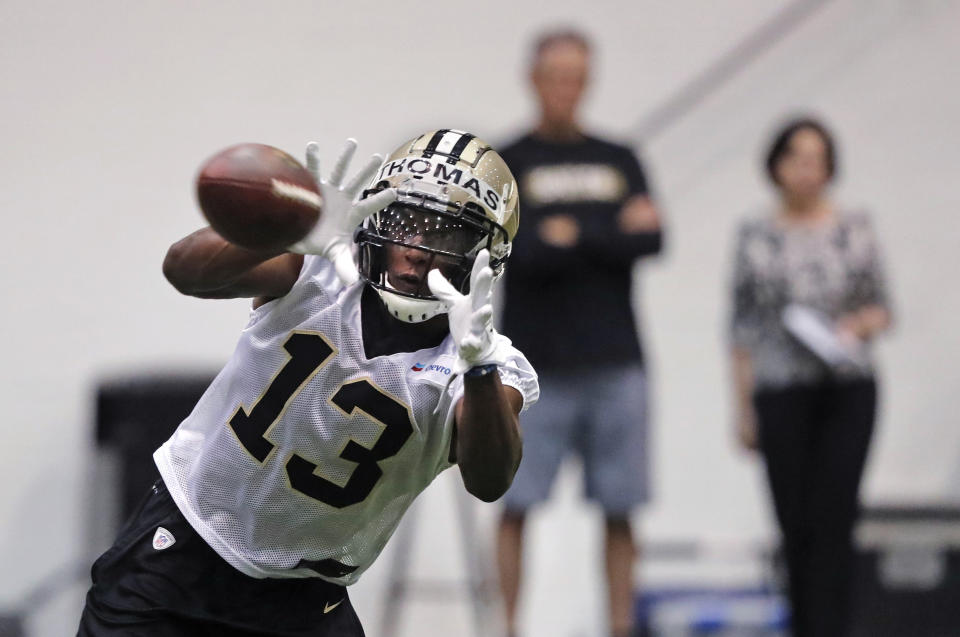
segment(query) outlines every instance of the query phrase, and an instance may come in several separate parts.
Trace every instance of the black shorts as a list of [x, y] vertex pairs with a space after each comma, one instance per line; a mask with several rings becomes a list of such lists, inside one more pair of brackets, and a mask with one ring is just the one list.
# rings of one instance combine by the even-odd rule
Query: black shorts
[[[280, 579], [256, 579], [243, 574], [223, 560], [193, 529], [180, 512], [162, 481], [158, 481], [135, 513], [122, 529], [114, 545], [95, 562], [92, 568], [93, 585], [88, 593], [78, 632], [78, 636], [168, 637], [198, 635], [213, 637], [230, 635], [292, 637], [363, 637], [364, 633], [344, 587], [314, 578]], [[154, 548], [154, 537], [161, 526], [175, 538], [172, 544], [160, 550]]]

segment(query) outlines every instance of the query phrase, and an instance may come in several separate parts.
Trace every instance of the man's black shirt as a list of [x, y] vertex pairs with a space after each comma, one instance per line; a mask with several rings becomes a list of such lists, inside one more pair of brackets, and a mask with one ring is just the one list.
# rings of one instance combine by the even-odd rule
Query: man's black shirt
[[[507, 266], [504, 331], [537, 369], [566, 368], [642, 362], [642, 352], [630, 303], [631, 271], [635, 258], [661, 250], [661, 231], [624, 235], [617, 226], [617, 216], [629, 197], [649, 192], [643, 171], [631, 149], [588, 136], [569, 143], [551, 142], [530, 134], [514, 142], [501, 153], [519, 183], [521, 208], [520, 225]], [[544, 218], [558, 214], [572, 215], [580, 226], [579, 242], [571, 248], [557, 248], [541, 241], [537, 227]]]

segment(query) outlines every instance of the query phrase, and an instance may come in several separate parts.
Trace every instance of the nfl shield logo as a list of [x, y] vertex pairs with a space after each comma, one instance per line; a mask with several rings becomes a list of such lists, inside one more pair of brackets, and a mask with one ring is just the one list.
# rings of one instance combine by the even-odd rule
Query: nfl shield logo
[[173, 535], [169, 531], [162, 527], [158, 527], [153, 538], [153, 548], [156, 550], [163, 550], [173, 545], [176, 541]]

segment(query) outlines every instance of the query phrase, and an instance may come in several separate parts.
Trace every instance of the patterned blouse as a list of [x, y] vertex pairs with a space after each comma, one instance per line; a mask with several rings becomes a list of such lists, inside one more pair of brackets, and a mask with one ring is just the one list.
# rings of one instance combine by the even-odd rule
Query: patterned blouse
[[731, 339], [734, 346], [747, 349], [751, 354], [756, 388], [773, 388], [799, 384], [813, 384], [831, 378], [853, 379], [873, 376], [872, 362], [860, 369], [832, 370], [786, 331], [780, 314], [789, 303], [797, 303], [816, 309], [834, 319], [844, 314], [872, 304], [889, 307], [879, 250], [869, 217], [862, 213], [837, 213], [833, 222], [812, 228], [787, 227], [772, 216], [747, 220], [738, 228], [733, 279], [733, 308], [731, 324]]

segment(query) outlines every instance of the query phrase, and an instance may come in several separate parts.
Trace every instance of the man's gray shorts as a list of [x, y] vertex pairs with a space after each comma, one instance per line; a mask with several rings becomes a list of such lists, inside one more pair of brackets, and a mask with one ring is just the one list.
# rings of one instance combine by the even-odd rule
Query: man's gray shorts
[[583, 460], [586, 497], [600, 504], [607, 515], [619, 516], [629, 514], [632, 509], [648, 500], [647, 425], [647, 391], [645, 375], [640, 365], [590, 368], [564, 373], [548, 372], [539, 374], [541, 395], [539, 402], [522, 414], [520, 421], [523, 438], [523, 458], [512, 485], [504, 497], [505, 508], [508, 512], [521, 513], [547, 498], [561, 462], [569, 451], [577, 451]]

